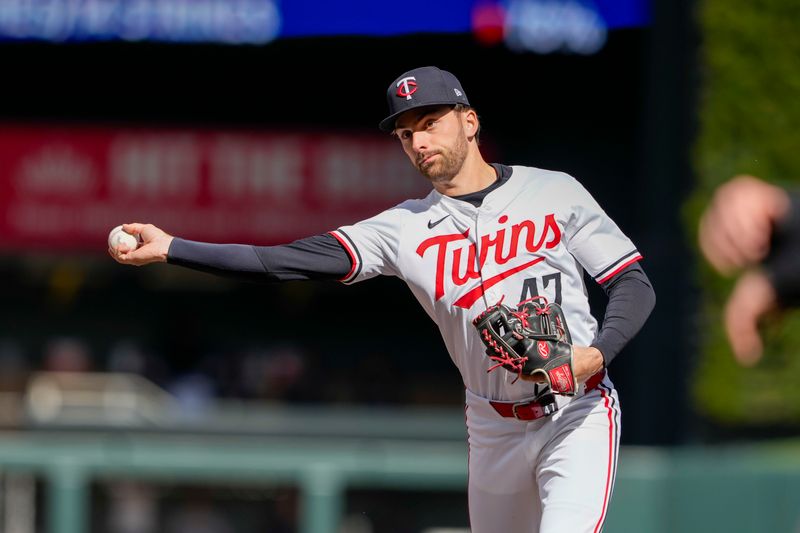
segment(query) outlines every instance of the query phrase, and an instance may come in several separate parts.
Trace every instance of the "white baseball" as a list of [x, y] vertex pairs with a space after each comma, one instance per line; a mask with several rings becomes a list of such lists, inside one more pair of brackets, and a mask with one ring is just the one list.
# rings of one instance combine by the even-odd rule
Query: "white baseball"
[[124, 231], [121, 225], [112, 229], [109, 235], [108, 240], [109, 248], [116, 250], [119, 246], [124, 244], [128, 250], [135, 250], [138, 246], [139, 242], [137, 237]]

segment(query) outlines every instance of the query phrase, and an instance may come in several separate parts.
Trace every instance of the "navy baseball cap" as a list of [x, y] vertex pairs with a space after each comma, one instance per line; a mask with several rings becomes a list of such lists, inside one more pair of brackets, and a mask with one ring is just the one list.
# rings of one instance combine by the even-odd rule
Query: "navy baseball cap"
[[404, 112], [418, 107], [436, 105], [453, 105], [458, 104], [469, 105], [465, 92], [457, 78], [451, 73], [432, 66], [428, 66], [411, 70], [400, 75], [387, 89], [387, 99], [390, 115], [380, 122], [379, 127], [382, 131], [390, 132], [394, 129], [396, 119]]

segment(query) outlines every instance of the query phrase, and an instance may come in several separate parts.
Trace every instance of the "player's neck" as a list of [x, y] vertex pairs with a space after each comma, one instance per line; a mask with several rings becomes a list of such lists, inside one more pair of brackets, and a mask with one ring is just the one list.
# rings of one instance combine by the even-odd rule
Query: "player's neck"
[[497, 174], [494, 167], [485, 162], [479, 153], [475, 153], [468, 157], [459, 173], [449, 180], [443, 181], [438, 181], [433, 183], [435, 189], [440, 193], [447, 196], [459, 196], [480, 191], [492, 185], [497, 180]]

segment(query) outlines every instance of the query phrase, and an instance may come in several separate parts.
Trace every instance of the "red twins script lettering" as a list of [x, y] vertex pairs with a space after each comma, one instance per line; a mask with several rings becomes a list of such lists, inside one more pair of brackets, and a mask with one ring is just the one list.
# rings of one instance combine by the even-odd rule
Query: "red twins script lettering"
[[[497, 265], [502, 265], [517, 257], [521, 246], [530, 253], [536, 253], [543, 247], [551, 249], [558, 245], [561, 239], [561, 232], [553, 214], [547, 214], [537, 239], [536, 224], [528, 219], [510, 227], [510, 244], [504, 257], [504, 251], [508, 228], [501, 228], [494, 235], [488, 234], [480, 237], [480, 256], [476, 263], [476, 245], [470, 242], [467, 246], [459, 246], [460, 241], [468, 241], [469, 229], [461, 233], [440, 235], [424, 240], [415, 251], [422, 258], [430, 248], [436, 249], [435, 296], [436, 302], [445, 295], [445, 274], [449, 262], [451, 279], [454, 285], [461, 286], [474, 279], [480, 279], [480, 272], [493, 250], [492, 258]], [[468, 309], [493, 285], [544, 260], [541, 256], [484, 280], [457, 300], [453, 305]], [[508, 217], [504, 215], [497, 221], [502, 224], [508, 221]]]

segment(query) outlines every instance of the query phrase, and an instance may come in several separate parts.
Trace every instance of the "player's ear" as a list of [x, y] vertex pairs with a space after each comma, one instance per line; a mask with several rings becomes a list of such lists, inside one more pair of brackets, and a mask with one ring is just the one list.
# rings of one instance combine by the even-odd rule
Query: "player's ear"
[[479, 119], [476, 112], [471, 108], [467, 108], [462, 114], [462, 119], [466, 135], [471, 140], [476, 136], [479, 131]]

